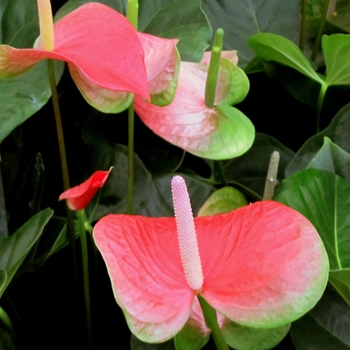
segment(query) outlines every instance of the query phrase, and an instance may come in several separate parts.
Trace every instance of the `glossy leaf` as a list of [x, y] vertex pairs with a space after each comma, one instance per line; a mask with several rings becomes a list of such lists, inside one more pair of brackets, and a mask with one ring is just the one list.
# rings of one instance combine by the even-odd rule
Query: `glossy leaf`
[[262, 32], [267, 32], [281, 35], [293, 41], [298, 40], [300, 24], [300, 10], [299, 3], [293, 0], [278, 1], [260, 0], [251, 1], [249, 0], [223, 0], [219, 1], [203, 0], [203, 8], [209, 19], [214, 31], [218, 28], [223, 28], [225, 32], [224, 45], [224, 50], [229, 50], [233, 49], [238, 50], [240, 61], [239, 65], [244, 68], [254, 55], [247, 44], [247, 39], [253, 35]]
[[0, 238], [3, 237], [8, 236], [8, 235], [7, 214], [5, 202], [5, 198], [4, 191], [2, 175], [1, 170], [1, 165], [0, 167]]
[[[274, 138], [270, 136], [260, 133], [256, 133], [255, 141], [249, 151], [241, 156], [223, 163], [225, 175], [228, 181], [241, 187], [245, 194], [253, 196], [253, 198], [262, 198], [269, 164], [270, 157], [273, 151], [278, 151], [280, 155], [279, 169], [277, 178], [280, 182], [284, 177], [284, 170], [293, 157], [294, 153]], [[215, 177], [216, 181], [220, 178], [218, 172], [214, 169]]]
[[[174, 214], [172, 199], [169, 185], [174, 174], [170, 173], [154, 178], [150, 187], [150, 193], [147, 206], [138, 214], [145, 216], [157, 217], [168, 216], [173, 216]], [[214, 185], [208, 184], [205, 180], [195, 176], [181, 174], [181, 176], [185, 178], [191, 199], [192, 209], [194, 216], [196, 216], [200, 208], [208, 197], [215, 189]]]
[[211, 42], [212, 32], [206, 16], [201, 9], [201, 0], [164, 0], [160, 1], [148, 0], [139, 1], [139, 31], [166, 38], [175, 38], [179, 39], [178, 49], [180, 53], [181, 59], [183, 61], [199, 62], [203, 55], [204, 50], [207, 49]]
[[[103, 216], [112, 213], [124, 213], [126, 210], [126, 198], [127, 190], [126, 186], [128, 173], [128, 168], [127, 147], [116, 144], [112, 147], [107, 145], [100, 144], [91, 145], [90, 160], [91, 158], [91, 173], [97, 169], [105, 169], [113, 166], [113, 170], [109, 176], [109, 180], [99, 192], [91, 201], [85, 210], [87, 219], [91, 223], [99, 219]], [[151, 176], [136, 154], [134, 154], [134, 201], [134, 212], [136, 213], [143, 209], [147, 204], [151, 181]]]
[[[59, 20], [60, 19], [84, 4], [91, 2], [95, 2], [97, 1], [91, 0], [69, 0], [59, 9], [55, 15], [55, 21]], [[99, 0], [98, 2], [108, 6], [114, 9], [120, 13], [125, 15], [126, 14], [127, 4], [124, 0]]]
[[[299, 170], [305, 169], [319, 149], [322, 147], [325, 135], [334, 143], [347, 152], [350, 152], [350, 145], [349, 141], [350, 137], [350, 104], [348, 104], [339, 111], [333, 119], [329, 126], [325, 129], [305, 142], [288, 165], [286, 169], [286, 175], [287, 177]], [[347, 174], [346, 178], [350, 179], [350, 174]]]
[[7, 279], [7, 275], [6, 270], [1, 269], [0, 272], [0, 291], [5, 287]]
[[268, 33], [262, 33], [253, 36], [248, 39], [248, 43], [258, 57], [264, 60], [270, 61], [274, 61], [294, 69], [323, 85], [323, 80], [318, 76], [310, 63], [299, 48], [291, 41], [281, 36]]
[[[323, 170], [313, 169], [308, 169], [292, 175], [287, 179], [283, 181], [281, 186], [273, 198], [297, 210], [311, 221], [319, 233], [325, 245], [330, 261], [330, 282], [332, 283], [332, 277], [333, 271], [335, 280], [341, 280], [333, 285], [343, 297], [350, 304], [350, 281], [348, 273], [340, 271], [348, 271], [350, 268], [350, 237], [348, 233], [348, 229], [350, 225], [350, 219], [348, 208], [350, 205], [350, 184], [338, 176]], [[338, 284], [341, 288], [337, 288]]]
[[283, 325], [277, 328], [266, 329], [247, 327], [242, 326], [227, 319], [226, 318], [222, 328], [225, 339], [229, 346], [235, 349], [248, 350], [262, 350], [271, 349], [280, 343], [287, 334], [290, 328], [290, 324]]
[[174, 339], [175, 349], [178, 350], [189, 348], [193, 350], [200, 350], [206, 345], [209, 340], [211, 331], [206, 325], [204, 319], [202, 311], [197, 298], [193, 299], [193, 304], [190, 316], [183, 328], [175, 335]]
[[350, 181], [350, 154], [346, 152], [339, 147], [335, 144], [328, 138], [324, 136], [324, 143], [320, 150], [316, 153], [306, 168], [313, 168], [327, 171], [338, 175], [346, 180]]
[[[5, 80], [0, 80], [0, 88], [1, 92], [0, 97], [1, 110], [0, 119], [1, 128], [0, 129], [0, 142], [2, 142], [15, 128], [21, 124], [44, 106], [51, 96], [51, 91], [48, 76], [46, 62], [42, 62], [26, 73], [17, 77]], [[56, 76], [59, 80], [63, 72], [63, 66], [61, 63], [56, 65]]]
[[236, 189], [232, 187], [227, 186], [215, 191], [205, 202], [198, 212], [198, 216], [206, 216], [213, 215], [221, 213], [226, 213], [248, 204], [243, 194]]
[[53, 214], [52, 209], [45, 209], [34, 216], [16, 231], [13, 235], [6, 237], [0, 238], [0, 269], [5, 270], [7, 274], [7, 278], [5, 283], [0, 290], [0, 296], [2, 295], [30, 250], [39, 238], [43, 231], [44, 227]]
[[[308, 221], [296, 211], [272, 201], [263, 201], [236, 210], [230, 213], [213, 216], [195, 218], [196, 230], [204, 277], [201, 294], [213, 308], [232, 320], [250, 327], [278, 327], [298, 318], [313, 307], [322, 294], [328, 278], [328, 260], [321, 241], [316, 231]], [[196, 292], [189, 287], [185, 278], [178, 248], [175, 218], [150, 218], [138, 216], [118, 215], [110, 215], [101, 219], [94, 228], [94, 239], [107, 265], [117, 303], [122, 308], [128, 324], [133, 333], [143, 341], [152, 342], [159, 342], [167, 340], [179, 332], [189, 317]], [[303, 268], [307, 263], [308, 269]]]
[[321, 350], [337, 349], [342, 350], [350, 350], [350, 308], [339, 296], [335, 291], [327, 288], [323, 296], [317, 305], [307, 314], [300, 319], [293, 323], [290, 333], [293, 342], [298, 350], [310, 350], [314, 349]]
[[171, 104], [165, 107], [159, 107], [146, 102], [135, 95], [135, 109], [140, 118], [152, 131], [169, 142], [197, 156], [212, 159], [225, 159], [239, 156], [248, 150], [253, 142], [255, 133], [253, 125], [247, 117], [237, 109], [227, 104], [237, 98], [239, 102], [242, 98], [242, 90], [244, 96], [248, 91], [245, 83], [231, 87], [238, 68], [228, 60], [222, 59], [223, 67], [220, 71], [216, 93], [216, 105], [212, 108], [207, 107], [204, 100], [207, 71], [207, 66], [198, 64], [185, 62], [181, 63], [178, 86], [174, 100]]
[[329, 85], [350, 85], [350, 63], [348, 59], [350, 55], [350, 35], [337, 34], [329, 36], [325, 35], [322, 38], [322, 48], [324, 56], [326, 67], [326, 78], [325, 82]]
[[[47, 259], [51, 257], [65, 247], [70, 243], [68, 234], [67, 229], [67, 218], [61, 217], [53, 216], [45, 227], [39, 243], [36, 249], [34, 266], [30, 266], [35, 269], [45, 263]], [[79, 231], [78, 221], [74, 219], [75, 234], [75, 238], [78, 238], [80, 234]]]
[[[46, 104], [51, 95], [51, 91], [48, 78], [46, 62], [42, 62], [28, 72], [18, 77], [6, 80], [0, 79], [0, 103], [1, 107], [0, 122], [0, 143], [17, 127], [39, 110]], [[38, 13], [36, 2], [26, 2], [25, 5], [22, 1], [12, 0], [5, 8], [2, 23], [2, 43], [16, 46], [17, 47], [31, 47], [35, 39], [39, 34]], [[64, 66], [61, 62], [55, 62], [56, 81], [59, 82], [63, 72]]]
[[[1, 31], [2, 35], [1, 40], [1, 44], [14, 45], [23, 48], [32, 46], [36, 38], [39, 34], [38, 12], [37, 3], [35, 2], [29, 1], [25, 3], [19, 0], [11, 0], [3, 8], [3, 15], [1, 19]], [[20, 35], [25, 32], [27, 36]], [[3, 6], [4, 1], [2, 1], [0, 6]]]

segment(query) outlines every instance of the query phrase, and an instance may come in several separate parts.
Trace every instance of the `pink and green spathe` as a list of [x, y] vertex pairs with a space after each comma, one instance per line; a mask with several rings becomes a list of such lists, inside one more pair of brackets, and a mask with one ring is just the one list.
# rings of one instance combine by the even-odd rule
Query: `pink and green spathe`
[[[171, 102], [175, 93], [180, 60], [176, 47], [177, 39], [163, 39], [150, 35], [137, 32], [129, 21], [121, 14], [109, 7], [99, 3], [92, 2], [81, 6], [56, 22], [53, 26], [51, 42], [52, 49], [43, 48], [39, 40], [39, 47], [31, 49], [18, 49], [5, 45], [0, 45], [0, 78], [10, 78], [25, 72], [38, 62], [46, 58], [50, 58], [67, 62], [72, 77], [83, 96], [90, 105], [105, 113], [119, 113], [128, 107], [132, 101], [134, 94], [160, 105], [164, 105]], [[49, 1], [40, 0], [38, 3], [39, 7], [50, 6]], [[50, 23], [43, 27], [42, 35], [51, 30]]]
[[155, 218], [125, 215], [109, 215], [101, 219], [94, 228], [94, 240], [106, 263], [116, 301], [123, 311], [130, 329], [140, 340], [147, 342], [162, 342], [175, 336], [189, 320], [195, 300], [199, 294], [215, 309], [225, 317], [239, 324], [250, 327], [273, 328], [287, 324], [299, 318], [313, 307], [320, 298], [327, 284], [329, 267], [328, 258], [320, 238], [312, 224], [298, 212], [282, 204], [272, 201], [262, 201], [238, 209], [226, 214], [192, 218], [192, 213], [187, 209], [177, 212], [176, 206], [189, 206], [182, 195], [180, 203], [176, 205], [176, 193], [183, 192], [184, 180], [177, 175], [173, 180], [173, 187], [180, 183], [180, 190], [173, 189], [173, 194], [176, 217]]

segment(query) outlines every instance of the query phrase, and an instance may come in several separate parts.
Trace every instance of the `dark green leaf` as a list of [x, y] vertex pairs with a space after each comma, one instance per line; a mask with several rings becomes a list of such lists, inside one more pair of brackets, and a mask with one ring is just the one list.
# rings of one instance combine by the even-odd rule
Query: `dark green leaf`
[[[262, 197], [264, 189], [269, 163], [272, 152], [277, 150], [280, 154], [280, 159], [278, 177], [279, 182], [283, 179], [284, 170], [285, 168], [292, 158], [294, 153], [289, 149], [272, 137], [257, 132], [253, 145], [248, 152], [241, 156], [228, 161], [223, 162], [226, 177], [228, 182], [238, 184], [244, 188], [249, 189], [250, 194], [257, 198]], [[218, 179], [220, 175], [214, 170], [215, 178]]]
[[16, 350], [16, 348], [11, 338], [10, 334], [6, 331], [4, 329], [0, 328], [0, 349], [3, 350]]
[[329, 280], [331, 283], [348, 304], [350, 307], [350, 282], [349, 284], [350, 278], [350, 268], [345, 269], [337, 270], [330, 271]]
[[55, 21], [59, 21], [58, 20], [79, 7], [87, 3], [92, 2], [96, 2], [104, 4], [110, 7], [123, 14], [126, 14], [126, 10], [127, 6], [125, 0], [97, 0], [99, 1], [93, 0], [69, 0], [62, 6], [56, 14], [55, 17]]
[[132, 350], [175, 350], [174, 344], [173, 340], [170, 340], [163, 343], [158, 344], [154, 344], [148, 343], [143, 342], [133, 335], [132, 334], [130, 343], [131, 349]]
[[307, 166], [307, 168], [313, 168], [327, 171], [336, 174], [350, 182], [350, 154], [346, 152], [336, 145], [327, 137], [325, 137], [323, 146], [315, 155]]
[[[298, 71], [286, 66], [280, 64], [273, 61], [263, 61], [263, 66], [268, 77], [280, 83], [286, 90], [289, 93], [300, 102], [316, 107], [318, 98], [320, 92], [321, 86], [318, 82], [303, 74]], [[326, 99], [324, 103], [326, 105]], [[310, 120], [313, 116], [310, 116]]]
[[299, 170], [305, 169], [316, 153], [322, 146], [324, 141], [324, 137], [327, 136], [334, 143], [347, 152], [350, 152], [350, 103], [337, 113], [328, 127], [316, 135], [312, 137], [307, 141], [303, 145], [296, 154], [286, 169], [286, 177], [287, 177]]
[[8, 237], [4, 237], [0, 239], [0, 269], [6, 271], [7, 275], [6, 283], [0, 291], [0, 296], [1, 296], [11, 281], [19, 267], [33, 246], [41, 235], [45, 226], [53, 214], [51, 209], [47, 208], [34, 216], [22, 226], [12, 235]]
[[[69, 239], [67, 231], [67, 219], [63, 217], [53, 217], [48, 223], [45, 227], [44, 231], [42, 235], [39, 243], [36, 249], [36, 252], [34, 260], [30, 267], [31, 270], [35, 270], [40, 266], [50, 257], [56, 253], [69, 244]], [[80, 234], [79, 231], [78, 221], [74, 219], [75, 231], [75, 238], [78, 238]]]
[[253, 35], [262, 32], [268, 32], [278, 34], [294, 41], [298, 40], [300, 23], [300, 17], [299, 2], [292, 0], [277, 1], [261, 0], [249, 1], [251, 0], [222, 0], [218, 1], [204, 0], [203, 4], [203, 8], [209, 19], [214, 31], [218, 28], [223, 28], [225, 32], [224, 43], [224, 49], [229, 50], [233, 49], [238, 50], [240, 60], [239, 65], [244, 68], [254, 55], [247, 44], [247, 39]]
[[[348, 14], [350, 9], [350, 4], [348, 0], [332, 0], [329, 4], [328, 10], [327, 12], [325, 25], [323, 29], [323, 33], [329, 34], [350, 31], [350, 23]], [[316, 37], [320, 24], [320, 20], [323, 12], [324, 0], [307, 0], [306, 15], [306, 25], [308, 33], [312, 36]]]
[[350, 207], [350, 184], [338, 176], [327, 171], [310, 168], [296, 173], [283, 181], [273, 199], [285, 204], [293, 208], [308, 218], [315, 227], [321, 237], [327, 251], [330, 263], [330, 276], [335, 271], [335, 276], [341, 283], [333, 284], [335, 288], [342, 287], [339, 291], [343, 295], [344, 299], [350, 301], [350, 294], [343, 294], [347, 291], [350, 292], [350, 280], [347, 273], [338, 273], [341, 271], [350, 269], [350, 237], [349, 233], [350, 221], [350, 217], [348, 208]]
[[2, 178], [1, 165], [0, 166], [0, 237], [8, 236], [7, 217], [7, 213], [6, 209], [4, 191]]
[[292, 324], [290, 334], [294, 344], [298, 350], [350, 350], [350, 308], [336, 293], [330, 289], [326, 289], [324, 295], [315, 307], [307, 314]]
[[[11, 0], [6, 7], [4, 11], [1, 24], [2, 28], [2, 44], [13, 45], [15, 41], [19, 48], [32, 47], [36, 38], [39, 34], [38, 12], [37, 3], [36, 1], [31, 1]], [[27, 38], [23, 34], [23, 30], [27, 30]], [[19, 35], [23, 41], [14, 38]], [[18, 34], [21, 32], [22, 30], [22, 34]]]
[[[41, 62], [24, 74], [14, 78], [5, 80], [0, 80], [0, 102], [1, 108], [0, 123], [1, 127], [0, 132], [0, 144], [9, 133], [44, 106], [47, 102], [51, 95], [51, 91], [48, 78], [46, 62]], [[37, 5], [36, 1], [27, 1], [13, 0], [7, 5], [3, 14], [2, 23], [2, 43], [10, 45], [17, 48], [32, 47], [39, 34], [38, 13]], [[56, 80], [59, 81], [63, 73], [64, 65], [61, 61], [55, 63]]]
[[[153, 179], [150, 190], [150, 193], [148, 203], [145, 209], [140, 212], [140, 215], [156, 217], [164, 217], [174, 216], [173, 206], [171, 192], [171, 179], [176, 174], [167, 174]], [[196, 216], [200, 208], [204, 202], [215, 189], [215, 188], [199, 178], [188, 175], [180, 174], [185, 178], [189, 193], [194, 216]]]
[[[117, 144], [113, 147], [101, 144], [91, 145], [91, 168], [89, 174], [91, 174], [95, 171], [100, 170], [107, 170], [112, 166], [114, 167], [102, 189], [99, 190], [86, 209], [87, 220], [91, 223], [99, 219], [103, 216], [112, 213], [126, 213], [126, 200], [128, 172], [128, 152], [127, 147]], [[134, 185], [133, 208], [134, 213], [140, 212], [147, 204], [151, 182], [151, 176], [137, 155], [134, 153]]]
[[7, 275], [6, 270], [0, 270], [0, 289], [1, 291], [4, 287], [6, 283], [7, 279]]
[[180, 53], [181, 59], [183, 61], [199, 62], [203, 55], [204, 50], [208, 47], [211, 41], [212, 32], [206, 16], [203, 12], [200, 5], [201, 0], [144, 0], [140, 1], [139, 18], [139, 30], [143, 32], [166, 38], [178, 38], [179, 42], [177, 46]]

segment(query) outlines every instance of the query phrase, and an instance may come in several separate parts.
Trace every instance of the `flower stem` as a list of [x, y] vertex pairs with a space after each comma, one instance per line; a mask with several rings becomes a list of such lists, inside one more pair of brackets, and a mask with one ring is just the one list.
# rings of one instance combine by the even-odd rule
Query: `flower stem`
[[311, 59], [314, 63], [315, 62], [317, 54], [317, 52], [319, 48], [323, 31], [325, 24], [327, 13], [329, 6], [330, 0], [324, 0], [323, 10], [321, 16], [317, 34], [313, 48], [311, 56]]
[[320, 129], [320, 120], [322, 109], [324, 99], [328, 86], [325, 82], [321, 86], [321, 87], [317, 101], [317, 116], [316, 133], [319, 133]]
[[[128, 109], [128, 173], [127, 196], [127, 203], [126, 214], [133, 214], [133, 201], [134, 179], [134, 118], [134, 102], [132, 102]], [[138, 9], [139, 7], [138, 0], [128, 0], [127, 14], [127, 18], [137, 31], [138, 28]]]
[[88, 252], [88, 248], [86, 235], [85, 224], [85, 214], [84, 209], [77, 211], [78, 220], [79, 224], [79, 229], [81, 244], [81, 249], [82, 261], [83, 273], [84, 295], [85, 302], [86, 322], [87, 329], [88, 335], [88, 341], [89, 349], [92, 349], [92, 337], [91, 314], [90, 296], [89, 277], [89, 271]]
[[302, 0], [301, 20], [300, 36], [299, 41], [299, 47], [302, 52], [304, 49], [305, 40], [306, 28], [306, 10], [307, 0]]
[[229, 348], [225, 340], [217, 321], [216, 311], [213, 309], [201, 295], [198, 295], [198, 299], [202, 309], [205, 321], [207, 327], [211, 329], [213, 339], [218, 350], [229, 350]]
[[224, 168], [223, 163], [221, 160], [218, 160], [217, 162], [219, 169], [220, 174], [222, 181], [223, 185], [226, 186], [227, 186], [227, 181]]
[[133, 101], [128, 109], [128, 173], [127, 196], [127, 205], [126, 214], [133, 214], [133, 209], [134, 175], [134, 106]]
[[224, 32], [222, 28], [218, 28], [215, 35], [213, 43], [211, 55], [206, 84], [205, 93], [205, 103], [208, 108], [213, 108], [215, 101], [216, 87], [219, 73], [221, 53], [223, 45], [223, 38]]
[[138, 28], [138, 11], [139, 7], [138, 0], [128, 0], [127, 15], [127, 19], [128, 19], [137, 31]]
[[[68, 168], [65, 147], [63, 130], [57, 90], [56, 83], [54, 68], [54, 62], [52, 59], [48, 59], [48, 68], [49, 78], [52, 95], [52, 100], [55, 118], [58, 141], [60, 157], [61, 165], [62, 176], [63, 186], [64, 191], [70, 188]], [[78, 267], [76, 250], [75, 243], [75, 231], [72, 211], [66, 206], [67, 226], [67, 231], [72, 253], [73, 259], [74, 268], [76, 276], [76, 280], [78, 280], [79, 273], [78, 272]]]
[[267, 176], [264, 189], [263, 200], [270, 200], [273, 196], [275, 188], [278, 183], [277, 176], [280, 157], [280, 155], [278, 151], [274, 151], [271, 155], [269, 165]]

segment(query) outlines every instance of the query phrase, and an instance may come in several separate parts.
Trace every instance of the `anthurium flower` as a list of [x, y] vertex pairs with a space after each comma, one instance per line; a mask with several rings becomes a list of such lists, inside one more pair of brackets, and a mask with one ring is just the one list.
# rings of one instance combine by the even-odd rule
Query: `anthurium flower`
[[92, 198], [94, 196], [98, 189], [102, 187], [106, 181], [111, 170], [107, 171], [97, 171], [86, 181], [79, 185], [69, 189], [64, 192], [59, 196], [59, 200], [66, 199], [68, 207], [72, 210], [79, 210], [83, 209], [88, 205]]
[[[54, 25], [54, 42], [52, 51], [40, 47], [29, 49], [18, 49], [5, 45], [0, 45], [0, 78], [10, 78], [25, 72], [38, 62], [46, 58], [61, 60], [67, 62], [73, 78], [86, 99], [97, 108], [105, 108], [104, 104], [108, 103], [110, 109], [118, 109], [119, 101], [111, 102], [108, 93], [112, 96], [114, 92], [133, 92], [149, 100], [148, 83], [144, 62], [144, 51], [137, 32], [125, 17], [109, 7], [99, 3], [88, 3], [81, 6], [58, 21]], [[91, 86], [95, 88], [95, 93], [91, 91]], [[98, 95], [99, 90], [104, 92]]]
[[231, 106], [242, 101], [248, 92], [249, 88], [249, 82], [243, 71], [235, 65], [238, 59], [235, 52], [223, 52], [216, 92], [215, 106], [211, 108], [207, 107], [205, 101], [205, 89], [208, 72], [210, 52], [205, 54], [201, 63], [181, 62], [177, 89], [173, 102], [165, 107], [161, 107], [151, 103], [138, 96], [135, 96], [135, 110], [143, 122], [155, 133], [169, 142], [197, 156], [213, 159], [224, 159], [238, 156], [246, 152], [252, 145], [255, 135], [253, 124], [242, 112]]
[[157, 218], [125, 215], [109, 215], [101, 219], [94, 228], [94, 240], [106, 263], [116, 301], [122, 309], [130, 329], [137, 337], [146, 342], [162, 342], [176, 335], [184, 326], [189, 319], [195, 298], [200, 295], [216, 310], [230, 320], [249, 327], [272, 328], [281, 326], [293, 321], [311, 309], [320, 298], [327, 284], [329, 265], [327, 255], [316, 230], [308, 220], [295, 210], [274, 201], [262, 201], [240, 208], [229, 213], [193, 218], [189, 205], [188, 194], [182, 178], [176, 175], [172, 182], [173, 195], [176, 219], [172, 217]]

